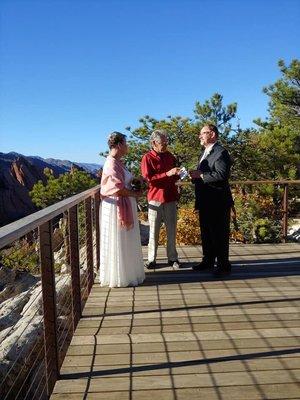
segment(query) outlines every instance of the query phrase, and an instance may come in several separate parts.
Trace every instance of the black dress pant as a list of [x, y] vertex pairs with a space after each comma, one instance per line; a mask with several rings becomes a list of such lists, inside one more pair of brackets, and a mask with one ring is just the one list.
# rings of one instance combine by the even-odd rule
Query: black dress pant
[[230, 212], [231, 208], [227, 206], [225, 207], [205, 207], [201, 206], [199, 212], [200, 225], [203, 254], [203, 260], [212, 266], [217, 258], [217, 264], [221, 267], [226, 267], [229, 263], [229, 246], [230, 224]]

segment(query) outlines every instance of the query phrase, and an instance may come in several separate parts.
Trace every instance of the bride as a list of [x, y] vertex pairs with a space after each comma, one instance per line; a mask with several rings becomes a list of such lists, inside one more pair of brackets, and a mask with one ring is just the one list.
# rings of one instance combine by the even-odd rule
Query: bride
[[143, 282], [145, 276], [140, 239], [139, 223], [138, 222], [136, 200], [142, 193], [138, 191], [131, 190], [130, 185], [133, 178], [132, 174], [127, 170], [121, 160], [128, 150], [126, 140], [126, 136], [118, 132], [114, 132], [108, 137], [109, 154], [103, 167], [101, 183], [100, 230], [100, 286], [118, 287], [135, 286]]

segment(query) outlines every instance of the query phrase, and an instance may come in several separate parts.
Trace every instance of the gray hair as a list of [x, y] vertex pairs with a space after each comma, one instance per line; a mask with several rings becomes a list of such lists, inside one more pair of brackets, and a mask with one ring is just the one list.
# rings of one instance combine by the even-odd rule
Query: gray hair
[[157, 129], [152, 132], [150, 136], [150, 143], [152, 143], [154, 141], [160, 141], [162, 137], [168, 139], [168, 134], [166, 130], [162, 129]]

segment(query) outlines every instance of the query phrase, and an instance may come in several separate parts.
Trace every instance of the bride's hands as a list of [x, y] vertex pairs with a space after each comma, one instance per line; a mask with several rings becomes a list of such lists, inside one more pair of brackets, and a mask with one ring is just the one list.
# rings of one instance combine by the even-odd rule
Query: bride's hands
[[138, 198], [142, 196], [143, 196], [144, 192], [143, 194], [143, 191], [139, 191], [141, 190], [137, 191], [132, 191], [132, 197]]
[[132, 180], [131, 184], [131, 188], [133, 192], [133, 197], [137, 198], [143, 196], [146, 189], [146, 182], [143, 177], [139, 176], [140, 177], [134, 177]]

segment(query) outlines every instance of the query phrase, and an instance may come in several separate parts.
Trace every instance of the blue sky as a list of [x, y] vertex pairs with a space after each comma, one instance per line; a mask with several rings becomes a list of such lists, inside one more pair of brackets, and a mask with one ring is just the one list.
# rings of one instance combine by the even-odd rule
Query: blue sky
[[126, 126], [137, 127], [139, 118], [146, 114], [159, 118], [169, 115], [192, 116], [195, 100], [203, 101], [216, 92], [223, 94], [225, 103], [238, 102], [238, 114], [242, 127], [250, 127], [254, 118], [267, 116], [267, 97], [262, 92], [262, 88], [280, 78], [277, 62], [281, 57], [288, 63], [294, 58], [299, 58], [300, 16], [300, 0], [294, 0], [120, 0], [0, 0], [1, 13], [0, 74], [1, 89], [0, 152], [16, 151], [28, 155], [37, 155], [84, 162], [99, 162], [98, 152], [106, 150], [106, 136], [113, 130], [124, 131]]

